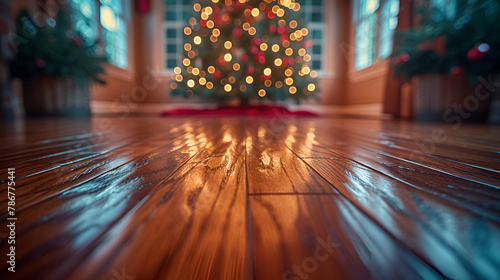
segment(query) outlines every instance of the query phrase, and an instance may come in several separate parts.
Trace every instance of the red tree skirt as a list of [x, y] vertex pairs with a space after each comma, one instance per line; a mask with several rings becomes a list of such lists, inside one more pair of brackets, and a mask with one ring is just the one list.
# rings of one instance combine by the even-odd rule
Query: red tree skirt
[[160, 116], [251, 116], [274, 117], [289, 117], [293, 116], [316, 117], [319, 115], [309, 111], [289, 111], [285, 106], [271, 105], [247, 105], [245, 106], [221, 106], [215, 109], [174, 109], [163, 111]]

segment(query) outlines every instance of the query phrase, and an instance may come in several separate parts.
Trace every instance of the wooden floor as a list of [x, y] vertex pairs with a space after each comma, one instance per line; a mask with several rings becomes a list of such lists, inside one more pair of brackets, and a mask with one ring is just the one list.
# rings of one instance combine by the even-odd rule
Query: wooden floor
[[[440, 124], [416, 124], [400, 121], [336, 118], [162, 118], [130, 117], [124, 118], [95, 118], [91, 120], [36, 120], [1, 123], [0, 252], [0, 279], [111, 279], [115, 280], [170, 279], [433, 279], [500, 279], [500, 127], [462, 125], [458, 128]], [[16, 273], [9, 272], [5, 257], [8, 250], [7, 174], [8, 167], [16, 170], [15, 230]]]

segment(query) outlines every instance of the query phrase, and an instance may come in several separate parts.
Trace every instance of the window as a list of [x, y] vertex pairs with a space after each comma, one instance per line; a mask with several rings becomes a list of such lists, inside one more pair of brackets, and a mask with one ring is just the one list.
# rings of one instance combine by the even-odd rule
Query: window
[[[180, 65], [180, 61], [179, 57], [183, 54], [183, 50], [184, 38], [183, 29], [187, 24], [189, 19], [194, 16], [193, 5], [193, 0], [164, 0], [164, 20], [163, 27], [165, 42], [164, 48], [166, 55], [165, 67], [169, 70], [174, 70], [172, 69]], [[197, 28], [196, 24], [193, 28]]]
[[[184, 39], [183, 28], [188, 24], [188, 20], [195, 15], [193, 8], [193, 0], [164, 0], [164, 14], [163, 31], [164, 37], [165, 67], [168, 71], [172, 71], [176, 67], [181, 65], [179, 57], [183, 54]], [[325, 26], [324, 28], [323, 0], [296, 0], [301, 6], [300, 15], [304, 18], [311, 37], [314, 41], [314, 45], [307, 50], [311, 57], [310, 65], [312, 69], [320, 71], [324, 68], [324, 54], [325, 50], [324, 46]], [[193, 28], [197, 28], [196, 24]]]
[[324, 40], [325, 33], [323, 0], [299, 0], [295, 2], [300, 3], [301, 7], [299, 13], [301, 13], [306, 23], [308, 29], [311, 35], [310, 38], [314, 40], [314, 46], [310, 47], [307, 51], [312, 57], [310, 65], [312, 69], [319, 71], [323, 69], [325, 39]]
[[127, 29], [127, 23], [130, 17], [130, 8], [129, 1], [125, 0], [70, 0], [70, 7], [72, 10], [72, 18], [75, 29], [81, 33], [86, 41], [96, 40], [100, 32], [104, 51], [109, 60], [109, 62], [119, 67], [124, 68], [128, 68], [128, 52]]
[[96, 9], [94, 0], [72, 0], [69, 4], [71, 11], [71, 17], [74, 27], [82, 36], [84, 41], [93, 41], [97, 39], [99, 35], [96, 17]]
[[128, 60], [127, 27], [126, 23], [128, 22], [130, 10], [129, 12], [130, 5], [128, 1], [120, 0], [100, 0], [101, 3], [100, 8], [100, 22], [102, 27], [102, 35], [105, 52], [110, 62], [122, 68], [126, 68], [128, 65]]
[[355, 38], [356, 45], [355, 50], [355, 67], [359, 70], [367, 67], [371, 65], [377, 60], [386, 58], [392, 53], [392, 49], [394, 32], [398, 21], [397, 16], [399, 12], [399, 0], [357, 0], [354, 6], [354, 20], [356, 33]]

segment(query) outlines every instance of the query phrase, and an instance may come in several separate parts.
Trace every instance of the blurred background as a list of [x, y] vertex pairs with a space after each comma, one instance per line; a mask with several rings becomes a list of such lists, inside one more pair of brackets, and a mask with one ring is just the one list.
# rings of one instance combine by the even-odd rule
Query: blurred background
[[[444, 117], [445, 112], [455, 104], [462, 104], [467, 96], [473, 95], [480, 82], [490, 81], [490, 90], [499, 64], [499, 2], [495, 0], [482, 1], [468, 0], [421, 0], [417, 1], [393, 0], [296, 0], [301, 6], [299, 15], [304, 22], [314, 43], [307, 51], [311, 58], [308, 64], [317, 74], [319, 100], [311, 99], [301, 105], [321, 113], [348, 109], [367, 114], [386, 114], [423, 121], [452, 122], [454, 111]], [[62, 87], [77, 97], [77, 103], [89, 108], [77, 109], [77, 115], [90, 115], [90, 107], [94, 113], [149, 112], [156, 113], [185, 104], [210, 104], [216, 101], [169, 96], [171, 77], [175, 67], [181, 66], [185, 40], [183, 29], [194, 14], [193, 4], [200, 1], [182, 0], [24, 0], [15, 1], [1, 0], [0, 18], [1, 42], [1, 87], [3, 116], [23, 116], [26, 103], [41, 103], [28, 92], [34, 89]], [[470, 105], [478, 115], [469, 119], [481, 122], [498, 122], [498, 99], [492, 94], [475, 106], [474, 99]], [[32, 56], [37, 50], [46, 49], [49, 53], [68, 43], [56, 64]], [[42, 36], [31, 36], [32, 29], [43, 30], [59, 25], [61, 10], [66, 18], [66, 31]], [[46, 76], [76, 76], [76, 82], [68, 80], [55, 82]], [[19, 15], [27, 13], [24, 19]]]

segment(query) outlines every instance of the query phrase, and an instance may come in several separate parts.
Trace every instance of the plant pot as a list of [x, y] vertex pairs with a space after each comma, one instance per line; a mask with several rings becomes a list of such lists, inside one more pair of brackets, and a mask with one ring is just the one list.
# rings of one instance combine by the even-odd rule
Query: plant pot
[[441, 74], [437, 75], [425, 75], [412, 78], [413, 96], [413, 102], [414, 120], [422, 122], [442, 122], [451, 123], [474, 122], [486, 122], [488, 119], [489, 107], [491, 99], [491, 95], [487, 96], [479, 91], [475, 91], [477, 87], [469, 83], [465, 78], [459, 79], [450, 75]]
[[24, 82], [23, 88], [24, 108], [27, 116], [54, 116], [77, 117], [89, 117], [91, 113], [90, 108], [90, 97], [88, 85], [76, 83], [73, 77], [66, 76], [60, 77], [44, 76], [33, 82]]

